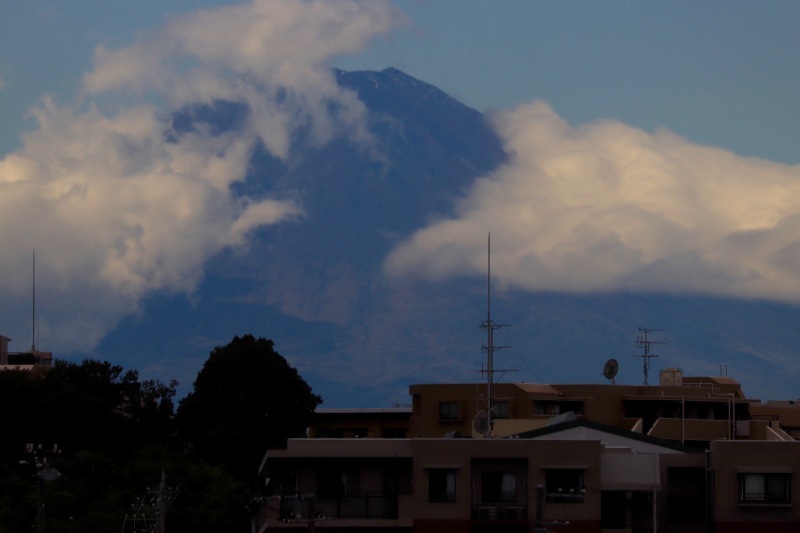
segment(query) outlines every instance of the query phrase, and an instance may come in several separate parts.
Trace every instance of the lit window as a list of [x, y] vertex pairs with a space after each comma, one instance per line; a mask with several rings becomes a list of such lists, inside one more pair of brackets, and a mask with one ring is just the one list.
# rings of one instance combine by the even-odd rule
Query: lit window
[[456, 498], [456, 471], [452, 469], [431, 469], [428, 471], [429, 479], [429, 501], [434, 502], [454, 502]]
[[738, 477], [739, 481], [739, 503], [791, 503], [790, 486], [791, 488], [791, 476], [787, 473], [740, 473]]

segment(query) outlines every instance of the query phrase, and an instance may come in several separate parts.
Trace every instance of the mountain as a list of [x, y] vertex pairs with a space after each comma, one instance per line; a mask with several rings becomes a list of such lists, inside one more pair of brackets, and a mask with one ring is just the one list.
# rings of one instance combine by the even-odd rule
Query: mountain
[[[486, 117], [431, 86], [394, 68], [378, 72], [334, 72], [339, 85], [355, 91], [368, 110], [372, 142], [368, 148], [340, 138], [321, 146], [300, 134], [285, 161], [274, 158], [261, 146], [253, 151], [247, 180], [236, 189], [242, 195], [293, 199], [303, 206], [305, 217], [261, 229], [247, 249], [222, 253], [209, 263], [203, 283], [193, 297], [157, 293], [146, 302], [142, 312], [121, 322], [99, 345], [96, 356], [115, 361], [124, 358], [148, 376], [179, 379], [185, 393], [210, 350], [245, 332], [274, 339], [277, 350], [294, 364], [328, 406], [384, 406], [395, 400], [406, 404], [409, 382], [479, 381], [483, 336], [479, 327], [486, 314], [486, 280], [474, 278], [435, 283], [387, 280], [381, 269], [383, 259], [395, 245], [432, 220], [452, 215], [456, 201], [476, 178], [488, 174], [508, 160], [501, 142]], [[493, 295], [493, 319], [512, 326], [501, 330], [497, 342], [510, 347], [497, 353], [497, 367], [507, 369], [503, 381], [598, 382], [606, 358], [618, 358], [621, 368], [617, 381], [638, 384], [643, 380], [639, 352], [634, 343], [639, 327], [659, 328], [666, 343], [651, 370], [651, 384], [661, 367], [681, 366], [688, 375], [731, 373], [751, 396], [798, 397], [798, 374], [786, 371], [786, 362], [796, 359], [798, 308], [771, 303], [653, 294], [578, 294], [499, 292]], [[186, 108], [172, 118], [175, 132], [203, 126], [220, 133], [241, 127], [249, 110], [242, 104], [220, 101]]]

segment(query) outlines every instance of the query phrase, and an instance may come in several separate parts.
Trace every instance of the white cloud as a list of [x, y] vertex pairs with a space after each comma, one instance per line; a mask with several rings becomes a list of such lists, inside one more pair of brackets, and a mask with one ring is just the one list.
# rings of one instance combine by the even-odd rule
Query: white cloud
[[[320, 144], [340, 135], [366, 140], [365, 109], [353, 94], [338, 88], [326, 62], [334, 56], [360, 50], [376, 35], [390, 30], [396, 17], [386, 2], [358, 1], [257, 0], [246, 4], [201, 11], [179, 18], [120, 50], [96, 49], [94, 69], [85, 75], [83, 92], [74, 105], [59, 105], [47, 98], [32, 112], [39, 128], [25, 136], [22, 148], [0, 160], [0, 247], [5, 255], [0, 267], [0, 285], [8, 298], [0, 317], [7, 328], [25, 331], [30, 283], [29, 250], [37, 248], [37, 277], [47, 282], [48, 311], [40, 333], [57, 342], [60, 350], [88, 349], [126, 313], [134, 312], [144, 296], [155, 291], [191, 292], [202, 277], [204, 262], [224, 248], [246, 244], [250, 230], [303, 214], [297, 205], [272, 199], [234, 197], [230, 185], [245, 178], [249, 154], [259, 138], [278, 157], [286, 156], [293, 134], [301, 128]], [[190, 104], [211, 102], [220, 99], [243, 103], [250, 109], [246, 123], [237, 131], [213, 134], [200, 126], [189, 132], [171, 131], [170, 114]]]
[[575, 127], [562, 120], [545, 103], [532, 103], [495, 116], [496, 126], [512, 159], [509, 164], [475, 183], [468, 195], [459, 203], [457, 217], [432, 224], [395, 249], [386, 262], [387, 272], [394, 276], [416, 276], [434, 280], [486, 271], [486, 234], [492, 232], [492, 276], [506, 285], [528, 290], [589, 291], [635, 290], [697, 293], [800, 302], [800, 167], [741, 157], [723, 149], [696, 145], [665, 130], [650, 134], [611, 120]]
[[[375, 36], [386, 33], [404, 18], [386, 2], [357, 0], [254, 0], [249, 3], [199, 11], [175, 20], [162, 31], [146, 35], [131, 47], [113, 51], [101, 46], [95, 52], [95, 68], [84, 77], [84, 88], [88, 95], [119, 90], [139, 92], [156, 91], [178, 105], [219, 98], [247, 103], [251, 110], [251, 128], [277, 157], [285, 157], [293, 131], [300, 127], [309, 127], [313, 140], [324, 144], [337, 132], [349, 130], [352, 137], [364, 139], [368, 136], [363, 122], [365, 109], [354, 93], [338, 88], [326, 63], [333, 57], [358, 52]], [[331, 102], [336, 103], [336, 111], [331, 111]]]

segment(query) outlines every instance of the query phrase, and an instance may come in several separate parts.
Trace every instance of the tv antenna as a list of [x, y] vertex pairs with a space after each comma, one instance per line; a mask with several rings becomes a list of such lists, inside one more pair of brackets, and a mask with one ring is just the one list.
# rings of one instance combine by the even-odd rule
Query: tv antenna
[[636, 342], [636, 347], [643, 349], [643, 354], [633, 356], [643, 359], [644, 386], [648, 386], [649, 359], [659, 356], [655, 354], [652, 354], [650, 350], [652, 345], [662, 345], [667, 343], [664, 341], [651, 340], [648, 336], [650, 332], [663, 331], [659, 329], [645, 328], [639, 327], [638, 329], [640, 333], [637, 337]]
[[[485, 424], [481, 423], [480, 427], [486, 429], [482, 432], [486, 438], [491, 437], [493, 412], [494, 394], [493, 388], [494, 382], [494, 374], [499, 371], [494, 369], [494, 352], [501, 349], [511, 347], [509, 346], [495, 346], [493, 338], [495, 330], [510, 325], [506, 324], [495, 324], [491, 318], [491, 235], [489, 232], [487, 243], [488, 254], [487, 271], [487, 318], [481, 325], [481, 329], [487, 331], [487, 338], [486, 343], [481, 349], [487, 353], [486, 368], [480, 371], [486, 374], [487, 378], [487, 399], [486, 420]], [[502, 370], [503, 373], [508, 370]]]
[[35, 250], [34, 248], [32, 259], [32, 337], [31, 352], [36, 354], [36, 275], [36, 261]]
[[612, 385], [615, 385], [615, 376], [617, 375], [619, 368], [618, 361], [612, 357], [611, 359], [607, 360], [604, 366], [603, 370], [603, 374], [605, 378], [609, 380]]

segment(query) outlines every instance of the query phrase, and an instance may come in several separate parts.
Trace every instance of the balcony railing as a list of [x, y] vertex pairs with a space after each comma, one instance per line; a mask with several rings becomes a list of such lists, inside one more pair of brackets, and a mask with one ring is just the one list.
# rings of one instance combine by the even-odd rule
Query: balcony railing
[[528, 516], [528, 508], [524, 505], [504, 505], [482, 504], [472, 505], [472, 520], [527, 520]]
[[52, 366], [52, 354], [49, 352], [41, 352], [35, 351], [33, 352], [10, 352], [0, 353], [0, 365], [15, 366]]
[[308, 516], [324, 516], [328, 518], [349, 518], [394, 519], [398, 518], [398, 495], [387, 495], [372, 493], [361, 493], [330, 497], [316, 496], [303, 502], [284, 500], [282, 507], [283, 514], [298, 513], [298, 502], [302, 505], [304, 514]]

